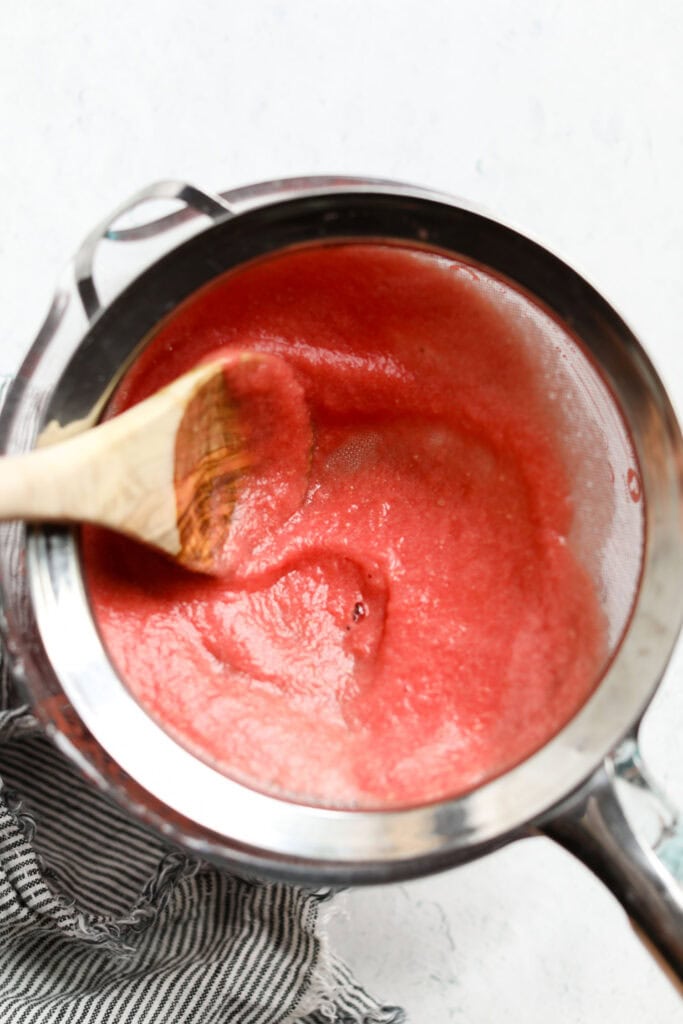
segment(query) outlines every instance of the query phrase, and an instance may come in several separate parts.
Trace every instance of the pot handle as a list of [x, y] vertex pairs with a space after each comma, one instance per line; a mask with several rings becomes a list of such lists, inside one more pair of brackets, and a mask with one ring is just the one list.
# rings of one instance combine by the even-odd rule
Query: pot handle
[[99, 245], [105, 239], [115, 242], [126, 236], [113, 229], [116, 222], [123, 216], [144, 203], [162, 200], [177, 200], [198, 213], [204, 214], [217, 223], [234, 216], [234, 208], [221, 196], [207, 192], [187, 183], [173, 180], [166, 180], [154, 183], [142, 189], [130, 197], [120, 205], [88, 234], [77, 251], [73, 263], [77, 291], [87, 318], [91, 321], [97, 316], [102, 307], [93, 278], [94, 258]]
[[[557, 842], [577, 857], [605, 883], [626, 910], [636, 931], [650, 952], [655, 954], [683, 995], [683, 827], [681, 817], [651, 778], [642, 761], [636, 739], [630, 737], [593, 775], [584, 786], [553, 810], [551, 817], [539, 823], [539, 831]], [[650, 842], [646, 841], [645, 832], [650, 832]]]

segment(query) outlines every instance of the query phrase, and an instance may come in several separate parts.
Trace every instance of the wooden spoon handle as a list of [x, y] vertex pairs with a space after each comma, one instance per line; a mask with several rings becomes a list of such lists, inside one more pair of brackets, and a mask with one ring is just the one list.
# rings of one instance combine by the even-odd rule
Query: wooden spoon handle
[[173, 554], [178, 547], [173, 477], [175, 433], [183, 410], [170, 390], [105, 423], [64, 440], [24, 455], [0, 458], [0, 519], [88, 522], [108, 527], [157, 545]]
[[41, 449], [22, 456], [10, 456], [0, 459], [0, 519], [52, 520], [83, 518], [82, 489], [79, 485], [79, 480], [85, 471], [79, 447], [72, 448], [74, 442], [68, 441], [49, 449]]

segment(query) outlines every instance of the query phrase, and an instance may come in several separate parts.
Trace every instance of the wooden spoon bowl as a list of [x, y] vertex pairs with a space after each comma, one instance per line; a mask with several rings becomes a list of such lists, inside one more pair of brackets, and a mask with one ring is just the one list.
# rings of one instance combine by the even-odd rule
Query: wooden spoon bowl
[[[28, 454], [0, 459], [0, 519], [91, 523], [120, 532], [158, 549], [191, 570], [212, 574], [229, 573], [244, 544], [245, 524], [233, 531], [236, 508], [242, 494], [256, 495], [274, 473], [281, 478], [275, 510], [269, 502], [271, 517], [286, 518], [305, 494], [310, 432], [303, 392], [288, 365], [276, 357], [248, 351], [225, 351], [182, 376], [157, 393], [110, 420], [55, 442], [55, 430], [49, 431], [49, 443]], [[258, 523], [251, 522], [246, 532], [252, 538], [258, 531]], [[57, 438], [69, 433], [68, 427], [56, 432]]]

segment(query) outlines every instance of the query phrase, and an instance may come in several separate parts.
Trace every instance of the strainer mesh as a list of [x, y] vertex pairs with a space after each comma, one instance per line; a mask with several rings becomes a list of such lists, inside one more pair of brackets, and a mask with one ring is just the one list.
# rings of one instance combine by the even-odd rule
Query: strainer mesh
[[613, 394], [580, 343], [562, 326], [538, 306], [492, 278], [479, 274], [480, 286], [486, 288], [488, 295], [517, 326], [542, 374], [557, 433], [557, 442], [571, 482], [574, 519], [568, 541], [574, 553], [589, 573], [606, 617], [608, 650], [612, 655], [626, 628], [637, 590], [643, 551], [644, 504], [637, 462], [629, 434]]

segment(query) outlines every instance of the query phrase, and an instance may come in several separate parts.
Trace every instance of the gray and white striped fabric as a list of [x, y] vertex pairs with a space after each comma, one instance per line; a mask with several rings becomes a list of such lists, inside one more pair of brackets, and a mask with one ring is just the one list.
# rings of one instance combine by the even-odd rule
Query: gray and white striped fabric
[[0, 1024], [226, 1024], [398, 1024], [405, 1019], [400, 1009], [381, 1006], [356, 983], [347, 968], [328, 951], [319, 920], [322, 895], [279, 884], [250, 883], [221, 872], [170, 847], [126, 816], [88, 785], [45, 738], [27, 708], [18, 705], [6, 667], [0, 656]]

